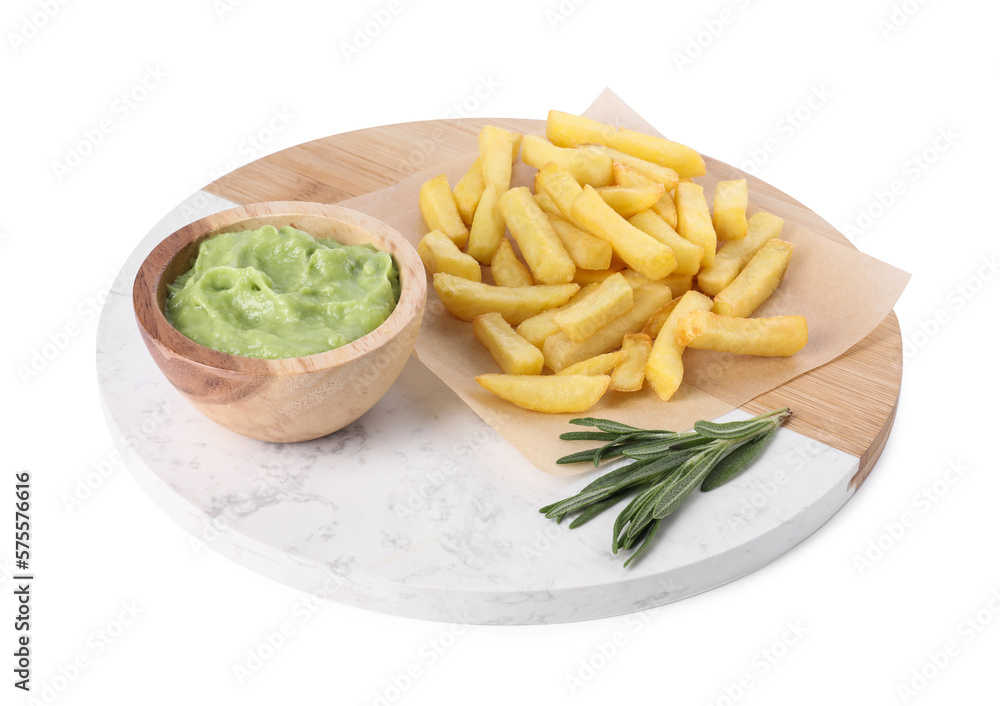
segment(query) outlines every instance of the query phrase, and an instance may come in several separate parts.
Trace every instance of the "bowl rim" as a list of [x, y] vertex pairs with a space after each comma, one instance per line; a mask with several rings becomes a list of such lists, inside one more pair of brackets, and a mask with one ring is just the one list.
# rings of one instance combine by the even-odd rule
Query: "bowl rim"
[[[398, 231], [387, 224], [364, 213], [331, 204], [300, 201], [272, 201], [242, 205], [201, 218], [176, 230], [158, 243], [144, 259], [137, 272], [133, 285], [133, 306], [136, 319], [144, 338], [190, 362], [213, 370], [244, 374], [270, 375], [293, 374], [328, 370], [360, 358], [392, 341], [415, 317], [422, 316], [427, 290], [426, 276], [422, 261], [413, 245]], [[373, 331], [341, 347], [304, 357], [275, 359], [254, 358], [225, 353], [202, 345], [185, 336], [168, 322], [158, 300], [158, 294], [165, 271], [184, 248], [242, 222], [264, 219], [285, 220], [296, 217], [324, 219], [363, 231], [378, 249], [393, 255], [400, 273], [400, 298], [390, 316]]]

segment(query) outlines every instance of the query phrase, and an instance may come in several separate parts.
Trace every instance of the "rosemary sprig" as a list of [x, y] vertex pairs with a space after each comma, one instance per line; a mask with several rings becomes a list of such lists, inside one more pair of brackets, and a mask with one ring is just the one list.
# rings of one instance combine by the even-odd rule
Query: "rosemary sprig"
[[680, 433], [666, 430], [645, 430], [609, 420], [593, 418], [573, 419], [570, 423], [594, 428], [598, 431], [567, 432], [559, 437], [566, 440], [588, 440], [606, 442], [602, 446], [561, 457], [557, 464], [589, 462], [598, 468], [603, 460], [624, 457], [631, 461], [599, 477], [573, 496], [541, 508], [546, 517], [560, 522], [568, 515], [577, 514], [569, 528], [578, 527], [630, 495], [635, 495], [618, 516], [613, 527], [612, 552], [635, 550], [623, 565], [628, 566], [647, 550], [663, 519], [675, 511], [697, 486], [706, 492], [721, 486], [736, 476], [758, 456], [783, 422], [791, 413], [788, 408], [781, 408], [746, 420], [722, 423], [698, 421], [691, 432]]

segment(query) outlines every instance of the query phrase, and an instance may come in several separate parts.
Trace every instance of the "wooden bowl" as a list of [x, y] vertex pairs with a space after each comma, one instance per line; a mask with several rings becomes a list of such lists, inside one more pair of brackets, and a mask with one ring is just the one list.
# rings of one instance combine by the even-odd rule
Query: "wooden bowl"
[[[133, 290], [134, 312], [145, 344], [162, 373], [197, 409], [219, 424], [242, 435], [266, 441], [291, 442], [320, 438], [349, 424], [370, 409], [395, 381], [412, 351], [422, 319], [426, 296], [426, 272], [413, 246], [393, 228], [364, 214], [332, 205], [291, 201], [259, 203], [235, 208], [200, 219], [171, 234], [148, 255], [137, 273]], [[271, 224], [276, 227], [289, 225], [319, 237], [328, 237], [345, 244], [369, 243], [394, 256], [400, 275], [401, 292], [398, 304], [386, 321], [371, 333], [339, 348], [306, 357], [270, 360], [231, 355], [197, 344], [171, 326], [163, 315], [168, 285], [194, 264], [200, 242], [216, 233], [255, 229]]]

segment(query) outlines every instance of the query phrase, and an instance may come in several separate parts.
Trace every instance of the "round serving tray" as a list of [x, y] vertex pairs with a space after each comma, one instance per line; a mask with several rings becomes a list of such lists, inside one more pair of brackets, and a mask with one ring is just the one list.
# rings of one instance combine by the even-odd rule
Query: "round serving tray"
[[[891, 429], [900, 383], [903, 343], [892, 313], [865, 339], [842, 356], [759, 397], [725, 418], [742, 418], [780, 405], [793, 407], [795, 421], [779, 431], [766, 454], [736, 480], [711, 493], [694, 495], [661, 529], [655, 549], [626, 571], [610, 552], [610, 527], [599, 519], [571, 532], [538, 514], [538, 508], [577, 491], [581, 478], [544, 475], [521, 457], [444, 384], [413, 357], [387, 395], [357, 422], [323, 439], [282, 446], [244, 438], [215, 425], [189, 405], [160, 374], [141, 341], [128, 295], [112, 292], [100, 319], [97, 346], [98, 378], [108, 424], [135, 479], [158, 506], [198, 541], [240, 564], [289, 585], [345, 603], [408, 617], [487, 624], [535, 624], [589, 619], [643, 609], [693, 595], [757, 570], [805, 539], [847, 502], [873, 467]], [[130, 282], [145, 255], [168, 233], [202, 216], [240, 204], [276, 200], [339, 201], [385, 187], [410, 174], [474, 150], [478, 129], [487, 122], [520, 131], [537, 131], [543, 123], [527, 120], [467, 119], [393, 125], [332, 136], [284, 150], [231, 173], [181, 203], [145, 237], [122, 268], [119, 281]], [[836, 231], [803, 205], [748, 175], [757, 204], [837, 239]], [[709, 171], [724, 179], [743, 175], [734, 168], [707, 158]], [[844, 413], [859, 406], [869, 411], [862, 420]]]

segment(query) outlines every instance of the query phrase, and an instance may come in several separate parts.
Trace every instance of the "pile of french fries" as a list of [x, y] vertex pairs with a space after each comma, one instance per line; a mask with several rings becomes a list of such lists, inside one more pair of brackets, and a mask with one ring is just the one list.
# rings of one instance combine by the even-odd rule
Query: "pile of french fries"
[[[749, 317], [777, 288], [791, 259], [792, 244], [778, 239], [784, 221], [765, 211], [747, 217], [748, 193], [745, 179], [718, 182], [710, 211], [702, 186], [691, 180], [706, 173], [704, 160], [695, 150], [674, 142], [559, 111], [549, 111], [545, 136], [519, 135], [495, 126], [485, 126], [478, 136], [479, 156], [453, 189], [443, 173], [420, 188], [419, 206], [428, 230], [417, 248], [443, 305], [453, 316], [472, 322], [475, 336], [489, 351], [503, 372], [476, 376], [480, 386], [523, 408], [550, 413], [578, 413], [594, 405], [608, 390], [635, 392], [646, 382], [661, 399], [670, 400], [683, 379], [683, 351], [688, 347], [751, 355], [790, 356], [807, 344], [807, 325], [803, 316]], [[525, 187], [511, 188], [512, 167], [519, 154], [523, 162], [537, 169], [533, 192]], [[488, 266], [492, 284], [484, 281], [482, 266]]]

